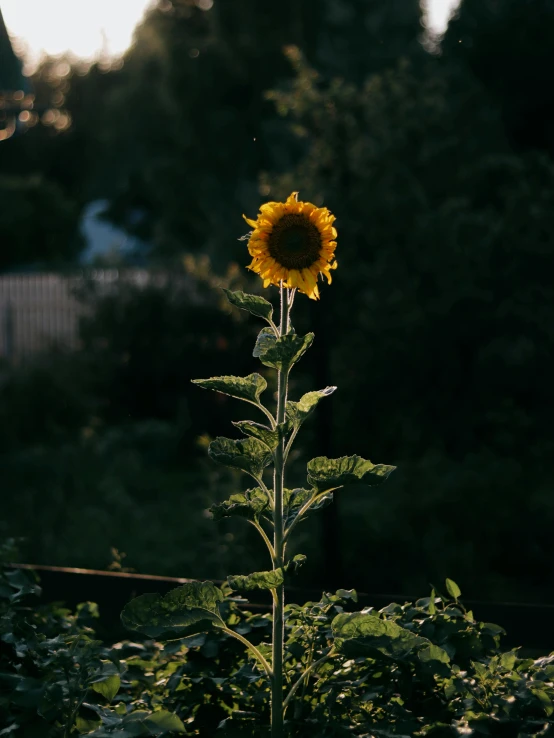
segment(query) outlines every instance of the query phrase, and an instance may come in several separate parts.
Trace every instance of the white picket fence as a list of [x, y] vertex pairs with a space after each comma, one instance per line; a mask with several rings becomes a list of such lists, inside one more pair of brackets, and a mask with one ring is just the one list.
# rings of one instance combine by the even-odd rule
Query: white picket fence
[[141, 286], [167, 281], [169, 277], [166, 273], [152, 272], [145, 269], [96, 269], [67, 275], [52, 273], [25, 273], [0, 275], [0, 356], [16, 364], [25, 357], [53, 348], [74, 349], [79, 347], [79, 320], [87, 310], [86, 305], [78, 299], [78, 293], [83, 287], [86, 280], [92, 280], [100, 295], [118, 289], [123, 283]]

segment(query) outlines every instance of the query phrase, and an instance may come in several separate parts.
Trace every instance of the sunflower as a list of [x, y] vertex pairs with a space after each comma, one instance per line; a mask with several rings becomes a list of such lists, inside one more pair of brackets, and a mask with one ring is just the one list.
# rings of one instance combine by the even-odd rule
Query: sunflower
[[327, 208], [317, 208], [313, 203], [297, 201], [298, 192], [293, 192], [284, 203], [276, 202], [269, 202], [261, 206], [257, 221], [243, 216], [246, 221], [254, 230], [249, 234], [248, 249], [253, 259], [248, 268], [260, 275], [266, 288], [271, 284], [278, 286], [282, 283], [285, 287], [298, 289], [312, 299], [319, 299], [317, 280], [319, 273], [323, 274], [330, 284], [332, 280], [330, 272], [338, 266], [334, 256], [337, 232], [333, 225], [335, 218]]

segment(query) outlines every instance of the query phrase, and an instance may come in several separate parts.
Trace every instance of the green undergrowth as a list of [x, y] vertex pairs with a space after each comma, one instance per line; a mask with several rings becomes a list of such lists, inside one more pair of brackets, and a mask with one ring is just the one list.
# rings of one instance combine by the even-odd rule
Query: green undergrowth
[[[505, 653], [501, 647], [502, 627], [478, 621], [461, 603], [459, 588], [448, 579], [444, 593], [434, 592], [414, 603], [392, 604], [378, 612], [368, 607], [356, 613], [356, 592], [342, 590], [301, 606], [290, 603], [286, 609], [286, 673], [298, 674], [312, 666], [309, 676], [295, 694], [288, 707], [286, 727], [290, 736], [326, 737], [496, 736], [520, 738], [554, 735], [554, 654], [540, 659], [522, 658], [517, 649]], [[268, 735], [270, 690], [268, 679], [238, 641], [220, 629], [165, 643], [143, 638], [107, 644], [94, 638], [98, 609], [93, 603], [83, 603], [73, 613], [59, 604], [37, 605], [40, 586], [32, 573], [6, 568], [0, 578], [0, 735], [15, 738], [65, 738], [86, 734], [95, 738], [174, 735], [259, 737]], [[248, 639], [263, 650], [272, 626], [269, 614], [242, 610], [240, 600], [224, 590], [225, 600], [216, 606], [225, 626]], [[316, 665], [334, 640], [340, 655]]]

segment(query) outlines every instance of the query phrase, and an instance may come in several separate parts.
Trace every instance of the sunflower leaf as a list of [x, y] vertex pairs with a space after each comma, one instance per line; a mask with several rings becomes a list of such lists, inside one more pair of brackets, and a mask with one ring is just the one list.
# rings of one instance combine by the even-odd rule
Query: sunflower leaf
[[233, 494], [229, 499], [221, 503], [212, 505], [210, 509], [215, 521], [228, 517], [241, 517], [252, 521], [257, 520], [269, 506], [269, 500], [266, 494], [259, 488], [255, 488], [242, 493]]
[[263, 329], [258, 336], [253, 355], [258, 358], [265, 365], [280, 370], [288, 370], [299, 360], [312, 344], [314, 339], [314, 333], [309, 333], [305, 336], [300, 336], [294, 333], [290, 333], [277, 339], [271, 329]]
[[215, 461], [229, 467], [241, 469], [256, 478], [260, 477], [264, 468], [272, 462], [273, 458], [271, 453], [265, 444], [255, 438], [248, 438], [244, 440], [234, 440], [223, 437], [219, 437], [210, 443], [208, 451], [209, 456]]
[[[284, 489], [283, 494], [283, 516], [286, 528], [298, 517], [300, 511], [316, 494], [313, 489], [296, 488], [292, 490], [288, 489]], [[317, 501], [308, 507], [309, 512], [318, 510], [325, 506], [332, 501], [333, 497], [332, 493], [321, 495]], [[302, 513], [303, 519], [306, 513]]]
[[231, 291], [224, 288], [223, 290], [227, 298], [231, 304], [241, 309], [245, 310], [258, 317], [271, 321], [273, 313], [273, 307], [270, 302], [259, 296], [255, 295], [247, 294], [241, 291]]
[[283, 568], [270, 571], [257, 572], [247, 575], [228, 576], [228, 582], [231, 588], [238, 591], [248, 592], [254, 590], [269, 590], [274, 589], [284, 583], [284, 577]]
[[142, 595], [130, 601], [122, 611], [121, 618], [124, 626], [142, 633], [151, 638], [161, 638], [166, 640], [177, 639], [200, 633], [218, 627], [225, 627], [219, 612], [218, 603], [223, 601], [223, 593], [211, 582], [190, 582], [168, 592], [165, 596], [151, 593]]
[[256, 358], [260, 358], [267, 351], [275, 347], [277, 340], [274, 331], [270, 328], [263, 328], [258, 335], [255, 346], [253, 350], [253, 356]]
[[246, 435], [256, 438], [261, 441], [272, 451], [276, 449], [280, 441], [290, 429], [290, 423], [285, 423], [278, 425], [276, 429], [272, 430], [266, 426], [252, 421], [237, 421], [232, 423], [241, 430]]
[[358, 612], [356, 613], [341, 613], [332, 620], [332, 630], [337, 648], [349, 658], [384, 656], [395, 661], [404, 661], [411, 656], [415, 657], [418, 651], [431, 645], [427, 639], [417, 635], [391, 621], [382, 619], [376, 614]]
[[244, 400], [259, 404], [262, 392], [267, 388], [267, 382], [259, 373], [254, 373], [246, 377], [224, 376], [214, 377], [207, 379], [192, 380], [192, 383], [206, 389], [210, 389], [235, 398]]
[[359, 456], [355, 455], [348, 457], [343, 457], [336, 459], [330, 459], [326, 457], [318, 457], [311, 460], [308, 464], [308, 482], [319, 492], [329, 489], [358, 484], [368, 485], [372, 486], [382, 483], [396, 467], [387, 465], [375, 465]]
[[331, 395], [337, 388], [334, 386], [329, 386], [322, 390], [309, 392], [304, 395], [298, 402], [288, 401], [286, 407], [286, 414], [296, 431], [312, 412], [318, 404], [320, 400]]

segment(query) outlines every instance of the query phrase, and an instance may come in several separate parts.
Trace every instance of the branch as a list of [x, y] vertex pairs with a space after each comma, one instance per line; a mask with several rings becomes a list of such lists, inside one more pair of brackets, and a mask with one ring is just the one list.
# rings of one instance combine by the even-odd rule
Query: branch
[[248, 522], [252, 524], [260, 534], [266, 544], [270, 554], [273, 564], [275, 561], [275, 553], [274, 548], [269, 539], [266, 533], [258, 521], [254, 520], [248, 520]]
[[271, 679], [273, 678], [273, 674], [272, 670], [264, 656], [261, 653], [256, 646], [253, 645], [250, 641], [231, 629], [225, 627], [221, 629], [229, 635], [235, 638], [241, 642], [253, 653], [263, 666], [266, 672], [267, 676]]
[[313, 504], [327, 494], [341, 488], [339, 485], [339, 487], [331, 488], [324, 491], [316, 494], [306, 503], [302, 506], [289, 527], [285, 532], [285, 542], [297, 523]]
[[336, 655], [334, 644], [328, 652], [328, 653], [318, 660], [310, 665], [297, 680], [290, 690], [283, 704], [283, 710], [286, 710], [292, 698], [302, 683], [314, 669], [323, 663], [332, 656]]

